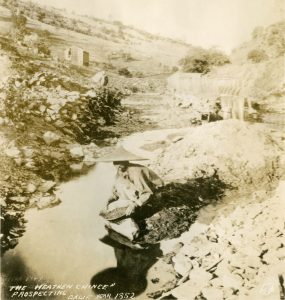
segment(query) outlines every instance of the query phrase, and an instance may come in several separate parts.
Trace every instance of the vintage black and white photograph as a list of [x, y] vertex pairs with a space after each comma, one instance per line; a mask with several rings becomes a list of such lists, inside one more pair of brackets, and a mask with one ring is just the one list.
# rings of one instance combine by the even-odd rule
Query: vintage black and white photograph
[[0, 0], [0, 191], [1, 213], [1, 300], [94, 300], [98, 299], [179, 300], [285, 300], [285, 35], [285, 1], [279, 0]]

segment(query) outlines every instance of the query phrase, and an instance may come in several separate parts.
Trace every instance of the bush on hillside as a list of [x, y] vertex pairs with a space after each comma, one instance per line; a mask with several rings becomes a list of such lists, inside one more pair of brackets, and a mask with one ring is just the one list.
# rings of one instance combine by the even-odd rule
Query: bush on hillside
[[172, 69], [173, 74], [174, 73], [178, 71], [180, 69], [176, 66], [173, 66]]
[[126, 52], [124, 53], [123, 54], [123, 58], [125, 62], [133, 61], [134, 59], [130, 53]]
[[143, 78], [145, 76], [143, 72], [139, 71], [135, 73], [135, 76], [138, 78]]
[[192, 54], [185, 57], [180, 60], [179, 63], [181, 65], [183, 72], [196, 73], [204, 73], [202, 74], [208, 73], [211, 69], [212, 66], [221, 66], [225, 64], [230, 63], [228, 56], [227, 56], [221, 52], [216, 50], [209, 50], [199, 49]]
[[267, 60], [268, 58], [267, 54], [262, 50], [254, 49], [249, 52], [247, 56], [248, 60], [250, 60], [255, 63], [257, 63]]
[[43, 54], [47, 56], [49, 56], [51, 53], [50, 49], [47, 44], [43, 41], [40, 41], [38, 44], [38, 52]]
[[126, 68], [121, 68], [118, 70], [118, 74], [126, 77], [130, 78], [132, 77], [132, 73]]
[[130, 89], [132, 92], [132, 93], [136, 93], [139, 92], [139, 88], [136, 86], [131, 86]]
[[228, 56], [221, 52], [216, 50], [210, 50], [207, 55], [210, 65], [217, 66], [221, 66], [230, 63], [230, 60]]
[[206, 55], [204, 54], [195, 54], [197, 55], [189, 56], [188, 56], [184, 58], [179, 62], [182, 67], [183, 72], [196, 73], [207, 73], [210, 71], [210, 67], [208, 59]]

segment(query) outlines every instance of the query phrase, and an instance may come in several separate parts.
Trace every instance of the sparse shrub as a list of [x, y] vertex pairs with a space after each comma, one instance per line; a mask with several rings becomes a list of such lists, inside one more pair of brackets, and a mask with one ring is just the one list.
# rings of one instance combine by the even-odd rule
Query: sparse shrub
[[259, 103], [255, 102], [252, 103], [252, 108], [258, 111], [261, 109], [261, 105]]
[[109, 63], [103, 63], [103, 69], [110, 70], [114, 70], [115, 68], [115, 66], [113, 64]]
[[130, 78], [132, 77], [132, 73], [126, 68], [121, 68], [118, 70], [118, 74], [122, 76], [124, 76]]
[[207, 55], [208, 56], [209, 64], [215, 66], [221, 66], [230, 63], [230, 60], [228, 56], [221, 52], [216, 50], [210, 50]]
[[103, 33], [106, 33], [104, 34], [109, 35], [113, 34], [115, 33], [111, 30], [105, 27], [102, 27], [101, 29]]
[[47, 56], [49, 56], [51, 53], [50, 49], [46, 43], [42, 41], [40, 41], [38, 45], [38, 52], [43, 54]]
[[150, 91], [155, 91], [155, 86], [153, 82], [149, 82], [148, 87]]
[[209, 62], [206, 55], [193, 55], [193, 56], [182, 58], [184, 59], [180, 60], [180, 64], [182, 65], [182, 69], [184, 72], [195, 73], [207, 73], [210, 71], [210, 67]]
[[42, 21], [44, 20], [46, 16], [45, 12], [41, 11], [40, 10], [37, 14], [37, 18], [40, 22], [44, 22]]
[[143, 78], [144, 76], [143, 72], [139, 71], [135, 73], [135, 76], [138, 78]]
[[130, 89], [133, 93], [135, 93], [139, 92], [139, 88], [136, 86], [131, 86]]
[[134, 59], [130, 53], [126, 52], [127, 53], [123, 53], [123, 57], [124, 61], [129, 62], [129, 61], [133, 61]]
[[172, 69], [173, 74], [174, 73], [178, 71], [180, 69], [176, 66], [173, 66]]
[[228, 56], [221, 52], [216, 50], [211, 50], [197, 49], [194, 53], [185, 57], [179, 61], [180, 65], [182, 66], [182, 70], [185, 72], [196, 73], [208, 73], [211, 69], [212, 66], [220, 66], [225, 64], [230, 63]]
[[250, 60], [255, 63], [257, 63], [267, 60], [268, 58], [267, 54], [262, 50], [254, 49], [249, 52], [247, 56], [248, 60]]

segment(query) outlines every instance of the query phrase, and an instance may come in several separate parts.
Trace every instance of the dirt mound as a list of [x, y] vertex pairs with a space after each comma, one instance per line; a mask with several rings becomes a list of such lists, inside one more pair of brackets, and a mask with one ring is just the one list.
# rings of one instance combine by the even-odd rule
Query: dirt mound
[[198, 127], [189, 130], [189, 133], [183, 138], [163, 149], [156, 159], [152, 163], [152, 168], [167, 182], [175, 181], [180, 182], [184, 182], [190, 179], [201, 177], [209, 177], [216, 173], [221, 181], [231, 186], [240, 188], [249, 184], [257, 184], [266, 183], [272, 181], [274, 177], [278, 177], [280, 168], [279, 163], [279, 158], [282, 152], [282, 148], [273, 140], [262, 125], [254, 125], [245, 123], [235, 120], [228, 120], [219, 122], [211, 123]]

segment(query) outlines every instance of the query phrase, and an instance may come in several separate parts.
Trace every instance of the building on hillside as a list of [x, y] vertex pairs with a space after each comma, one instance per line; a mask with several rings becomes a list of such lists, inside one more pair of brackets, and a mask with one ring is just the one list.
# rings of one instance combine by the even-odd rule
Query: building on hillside
[[81, 48], [79, 47], [73, 46], [64, 50], [64, 59], [71, 62], [72, 64], [80, 66], [88, 66], [89, 64], [89, 52], [85, 51]]

